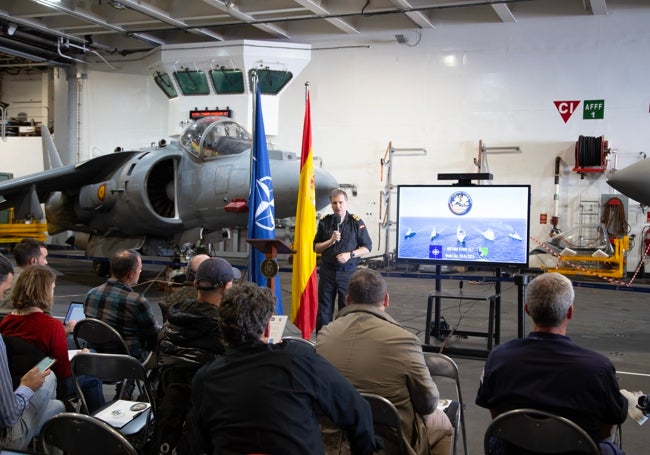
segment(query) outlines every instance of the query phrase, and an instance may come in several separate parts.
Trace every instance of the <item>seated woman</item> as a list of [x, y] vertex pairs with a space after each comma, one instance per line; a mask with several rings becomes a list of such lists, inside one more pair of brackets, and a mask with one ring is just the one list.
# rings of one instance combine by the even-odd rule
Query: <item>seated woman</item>
[[[46, 355], [57, 360], [51, 368], [59, 382], [63, 383], [66, 396], [77, 394], [72, 378], [65, 329], [61, 322], [45, 312], [50, 310], [54, 301], [55, 275], [51, 269], [45, 266], [34, 265], [26, 267], [17, 280], [13, 288], [12, 296], [14, 311], [3, 318], [0, 322], [0, 332], [5, 336], [12, 336], [21, 338], [31, 343], [37, 347]], [[101, 380], [90, 376], [80, 376], [78, 380], [86, 398], [90, 413], [105, 404]]]

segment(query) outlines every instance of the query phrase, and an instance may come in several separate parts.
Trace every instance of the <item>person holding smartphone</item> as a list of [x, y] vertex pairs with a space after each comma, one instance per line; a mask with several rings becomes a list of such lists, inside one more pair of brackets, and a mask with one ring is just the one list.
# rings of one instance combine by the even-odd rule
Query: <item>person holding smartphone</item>
[[[18, 337], [34, 345], [45, 355], [56, 359], [56, 363], [51, 367], [59, 382], [63, 384], [59, 389], [58, 397], [65, 398], [76, 394], [76, 390], [71, 373], [65, 329], [61, 322], [46, 312], [52, 307], [54, 301], [55, 273], [48, 266], [31, 265], [24, 269], [13, 288], [13, 301], [14, 311], [0, 320], [0, 332], [6, 336]], [[92, 412], [105, 404], [101, 380], [91, 376], [83, 375], [77, 379], [84, 393], [90, 412]]]
[[[7, 350], [2, 336], [0, 336], [0, 446], [9, 449], [24, 450], [35, 435], [39, 434], [42, 424], [53, 416], [65, 410], [64, 404], [55, 399], [56, 387], [56, 379], [49, 369], [41, 371], [35, 366], [26, 373], [20, 380], [18, 387], [14, 388], [10, 371]], [[0, 299], [11, 286], [13, 281], [13, 267], [7, 258], [0, 254]]]

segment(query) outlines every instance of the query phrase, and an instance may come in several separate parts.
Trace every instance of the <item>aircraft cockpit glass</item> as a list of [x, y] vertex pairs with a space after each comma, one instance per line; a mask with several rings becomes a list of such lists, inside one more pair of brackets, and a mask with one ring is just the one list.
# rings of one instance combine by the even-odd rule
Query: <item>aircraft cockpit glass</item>
[[182, 134], [179, 141], [181, 146], [189, 153], [200, 159], [204, 160], [226, 155], [238, 154], [251, 148], [252, 144], [252, 140], [250, 134], [240, 125], [233, 120], [221, 117], [205, 117], [188, 126]]
[[187, 70], [175, 71], [173, 74], [184, 96], [185, 95], [206, 95], [210, 94], [207, 78], [204, 72], [199, 70], [195, 71]]

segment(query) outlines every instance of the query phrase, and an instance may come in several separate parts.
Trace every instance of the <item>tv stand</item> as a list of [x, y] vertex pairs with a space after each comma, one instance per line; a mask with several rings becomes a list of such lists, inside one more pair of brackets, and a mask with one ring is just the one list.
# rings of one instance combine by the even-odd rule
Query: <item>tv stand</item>
[[[444, 354], [483, 358], [487, 357], [492, 348], [500, 343], [501, 294], [501, 268], [495, 269], [494, 293], [468, 293], [460, 289], [454, 292], [441, 291], [440, 265], [436, 265], [436, 271], [435, 290], [428, 295], [426, 320], [425, 343], [422, 349], [430, 352], [442, 349]], [[488, 332], [441, 329], [441, 301], [444, 299], [484, 301], [488, 304]], [[442, 337], [446, 338], [451, 335], [471, 337], [483, 337], [487, 339], [487, 345], [485, 350], [454, 347], [447, 347], [444, 343], [439, 346], [430, 344], [432, 334], [438, 341]], [[432, 312], [434, 317], [432, 326]]]

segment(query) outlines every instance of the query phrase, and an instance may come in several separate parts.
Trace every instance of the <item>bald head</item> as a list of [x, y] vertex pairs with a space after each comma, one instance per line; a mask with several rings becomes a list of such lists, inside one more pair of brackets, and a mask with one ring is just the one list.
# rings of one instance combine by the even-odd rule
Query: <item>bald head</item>
[[196, 277], [196, 272], [200, 264], [204, 261], [211, 258], [206, 254], [197, 254], [191, 258], [188, 265], [186, 281], [194, 281]]
[[131, 248], [126, 250], [118, 250], [110, 259], [110, 265], [111, 275], [118, 280], [130, 285], [136, 284], [138, 282], [142, 268], [142, 259], [140, 254]]

